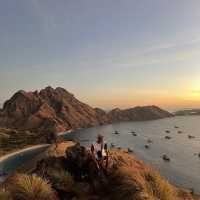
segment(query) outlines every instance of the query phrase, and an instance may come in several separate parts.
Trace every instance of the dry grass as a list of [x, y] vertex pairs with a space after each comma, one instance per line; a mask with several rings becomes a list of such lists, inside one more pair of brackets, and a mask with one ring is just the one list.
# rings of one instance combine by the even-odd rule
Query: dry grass
[[[200, 198], [192, 196], [189, 192], [175, 188], [174, 186], [168, 183], [165, 179], [161, 177], [158, 171], [153, 169], [134, 157], [123, 151], [113, 149], [109, 153], [109, 164], [107, 174], [104, 176], [98, 176], [93, 183], [84, 181], [76, 181], [73, 176], [73, 175], [66, 171], [60, 159], [56, 156], [48, 161], [49, 166], [46, 170], [48, 180], [50, 180], [53, 187], [57, 192], [60, 199], [66, 199], [89, 200], [93, 199], [116, 200], [195, 200]], [[56, 200], [55, 194], [50, 184], [46, 180], [34, 175], [30, 176], [21, 174], [14, 177], [9, 188], [10, 194], [12, 194], [12, 199], [10, 199], [9, 193], [5, 192], [0, 192], [0, 200]], [[63, 154], [64, 144], [59, 149], [58, 147], [59, 153]]]
[[58, 188], [65, 191], [70, 191], [74, 190], [75, 186], [75, 182], [72, 175], [67, 171], [63, 170], [57, 171], [58, 170], [54, 170], [52, 173], [51, 177], [52, 181], [56, 186]]
[[51, 178], [52, 182], [56, 188], [65, 192], [69, 194], [71, 194], [75, 197], [79, 199], [87, 199], [87, 189], [88, 185], [86, 183], [82, 182], [83, 183], [75, 182], [75, 181], [73, 177], [68, 171], [62, 170], [59, 171], [55, 170], [56, 171], [52, 171]]
[[[135, 158], [121, 151], [115, 151], [110, 152], [112, 159], [111, 163], [114, 163], [115, 168], [110, 168], [110, 172], [109, 176], [110, 180], [109, 184], [111, 188], [109, 192], [111, 195], [110, 199], [117, 200], [123, 199], [130, 200], [153, 200], [157, 199], [162, 200], [181, 200], [177, 196], [176, 189], [160, 176], [159, 172], [151, 168], [144, 165], [144, 163], [139, 161]], [[115, 163], [119, 163], [118, 167]]]
[[177, 195], [176, 190], [173, 186], [168, 183], [168, 181], [167, 181], [161, 177], [159, 173], [155, 170], [150, 168], [147, 168], [144, 173], [144, 175], [146, 182], [146, 189], [149, 195], [155, 198], [163, 200], [176, 200], [178, 199]]
[[111, 194], [110, 198], [114, 200], [119, 200], [123, 199], [130, 200], [142, 200], [144, 196], [143, 187], [144, 184], [142, 178], [139, 174], [135, 174], [132, 169], [129, 168], [125, 166], [121, 167], [120, 167], [112, 171], [109, 178], [110, 178], [109, 185], [110, 185], [110, 189], [109, 193]]
[[12, 183], [9, 188], [11, 193], [14, 200], [56, 200], [56, 197], [54, 192], [52, 189], [50, 184], [45, 180], [35, 175], [31, 175], [19, 174], [13, 178]]

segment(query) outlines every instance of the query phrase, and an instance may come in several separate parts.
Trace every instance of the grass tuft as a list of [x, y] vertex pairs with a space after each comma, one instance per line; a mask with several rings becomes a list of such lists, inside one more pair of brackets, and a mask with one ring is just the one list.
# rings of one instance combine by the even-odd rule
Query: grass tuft
[[10, 188], [11, 193], [14, 200], [55, 200], [57, 199], [55, 193], [52, 189], [50, 184], [45, 180], [40, 177], [36, 176], [37, 175], [33, 175], [17, 174], [13, 179], [12, 183], [9, 188]]
[[141, 177], [140, 178], [139, 174], [135, 174], [133, 170], [131, 168], [124, 166], [122, 166], [116, 169], [111, 172], [110, 177], [110, 183], [109, 181], [110, 189], [111, 199], [119, 200], [123, 199], [130, 200], [140, 200], [144, 199], [143, 187], [143, 183]]
[[144, 173], [145, 178], [147, 186], [147, 190], [149, 194], [155, 198], [162, 200], [177, 200], [177, 194], [175, 188], [171, 185], [164, 179], [163, 179], [157, 171], [151, 168], [147, 168]]

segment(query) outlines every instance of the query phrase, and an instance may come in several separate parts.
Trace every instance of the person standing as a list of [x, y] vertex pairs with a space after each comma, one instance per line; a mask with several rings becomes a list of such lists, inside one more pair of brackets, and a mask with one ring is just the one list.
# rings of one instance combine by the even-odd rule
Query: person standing
[[97, 139], [91, 146], [91, 151], [98, 163], [100, 167], [103, 167], [103, 162], [106, 161], [106, 170], [108, 166], [108, 150], [106, 141], [105, 141], [103, 136], [99, 134], [97, 137]]

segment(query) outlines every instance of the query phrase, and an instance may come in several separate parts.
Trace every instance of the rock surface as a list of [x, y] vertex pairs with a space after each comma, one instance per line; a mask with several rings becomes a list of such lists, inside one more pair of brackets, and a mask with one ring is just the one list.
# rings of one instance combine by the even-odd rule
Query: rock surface
[[127, 121], [150, 120], [173, 116], [171, 114], [155, 106], [136, 107], [131, 109], [121, 110], [117, 108], [107, 113], [103, 110], [99, 108], [93, 108], [75, 98], [73, 94], [70, 93], [64, 89], [59, 87], [55, 89], [50, 87], [46, 87], [40, 91], [30, 92], [26, 92], [21, 90], [16, 93], [8, 100], [4, 103], [3, 108], [0, 112], [0, 126], [5, 127], [18, 129], [23, 130], [29, 130], [33, 132], [47, 133], [48, 131], [60, 132], [71, 129], [82, 128], [110, 123], [115, 122], [123, 121]]

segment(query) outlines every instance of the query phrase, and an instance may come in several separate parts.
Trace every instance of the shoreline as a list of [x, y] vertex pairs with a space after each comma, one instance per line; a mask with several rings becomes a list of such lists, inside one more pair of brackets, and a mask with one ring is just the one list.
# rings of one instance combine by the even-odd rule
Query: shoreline
[[0, 156], [0, 164], [6, 160], [7, 159], [18, 154], [23, 153], [27, 151], [36, 149], [41, 147], [50, 146], [50, 144], [37, 144], [39, 145], [34, 145], [27, 147], [24, 148], [20, 150], [17, 150], [13, 152], [6, 154], [2, 156]]
[[76, 130], [77, 129], [69, 129], [69, 130], [57, 133], [56, 133], [58, 137], [63, 136]]

